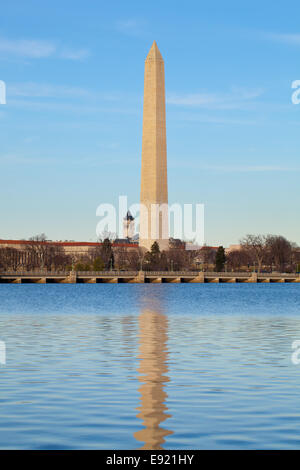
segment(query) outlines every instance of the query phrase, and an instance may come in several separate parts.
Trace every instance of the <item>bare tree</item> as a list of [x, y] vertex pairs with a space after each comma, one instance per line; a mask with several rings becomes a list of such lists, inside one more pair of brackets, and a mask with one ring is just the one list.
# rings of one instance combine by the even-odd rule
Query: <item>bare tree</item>
[[28, 246], [28, 250], [29, 250], [32, 256], [33, 267], [38, 267], [42, 268], [46, 267], [46, 260], [49, 250], [49, 245], [46, 240], [47, 240], [46, 235], [43, 233], [29, 238], [30, 243], [31, 242]]
[[116, 239], [116, 233], [105, 230], [104, 231], [103, 230], [99, 236], [98, 235], [98, 240], [96, 240], [100, 243], [104, 243], [103, 242], [108, 239], [111, 243], [112, 242]]
[[68, 264], [69, 266], [72, 262], [71, 255], [66, 255], [64, 250], [62, 246], [61, 246], [56, 243], [54, 243], [49, 245], [46, 257], [45, 264], [48, 270], [49, 269], [54, 269], [56, 270], [61, 269], [65, 269]]
[[127, 251], [128, 261], [128, 268], [131, 270], [136, 271], [140, 269], [143, 253], [143, 252], [140, 248], [136, 248], [134, 249], [130, 249]]
[[192, 250], [187, 250], [180, 248], [175, 248], [167, 251], [165, 253], [167, 263], [167, 269], [173, 271], [183, 271], [191, 269], [192, 264], [193, 265], [196, 252]]
[[115, 262], [119, 269], [125, 269], [129, 267], [129, 255], [128, 250], [124, 247], [121, 246], [119, 247], [114, 248]]
[[72, 263], [71, 257], [65, 254], [63, 247], [56, 242], [52, 242], [48, 241], [46, 236], [43, 232], [42, 234], [34, 236], [29, 239], [30, 243], [26, 245], [28, 254], [27, 259], [27, 269], [40, 268], [46, 268], [47, 270], [63, 268]]
[[102, 252], [102, 242], [99, 241], [97, 244], [97, 245], [90, 247], [88, 251], [88, 255], [93, 263], [96, 258], [101, 258]]
[[257, 266], [257, 271], [260, 272], [262, 267], [263, 262], [266, 255], [266, 237], [262, 235], [253, 235], [249, 234], [240, 241], [242, 247], [248, 254], [250, 258]]
[[215, 265], [216, 251], [217, 250], [212, 247], [204, 245], [201, 249], [194, 252], [195, 263], [200, 264], [202, 264], [203, 269], [206, 270], [209, 268], [209, 265]]
[[291, 265], [292, 261], [292, 244], [287, 239], [282, 236], [268, 235], [266, 238], [266, 253], [269, 260], [269, 264], [271, 264], [271, 268], [274, 264], [278, 271], [283, 272], [285, 271], [286, 266]]
[[18, 251], [16, 248], [6, 247], [0, 249], [0, 268], [3, 270], [11, 270], [16, 271], [21, 265], [22, 267], [22, 254], [19, 249]]
[[296, 272], [300, 271], [300, 249], [296, 243], [293, 242], [291, 243], [292, 247], [292, 259], [293, 269], [297, 271]]
[[236, 250], [230, 251], [227, 255], [227, 267], [232, 270], [236, 271], [240, 271], [243, 268], [248, 267], [248, 266], [251, 262], [251, 258], [249, 255], [248, 251], [243, 249], [238, 249]]

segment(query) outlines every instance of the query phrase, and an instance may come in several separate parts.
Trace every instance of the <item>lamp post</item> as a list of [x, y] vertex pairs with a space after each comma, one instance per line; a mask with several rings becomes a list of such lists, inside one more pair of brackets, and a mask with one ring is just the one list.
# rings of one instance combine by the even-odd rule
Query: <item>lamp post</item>
[[74, 267], [75, 259], [74, 254], [72, 257], [72, 272], [74, 272], [74, 269], [75, 265]]
[[145, 255], [145, 254], [141, 256], [140, 263], [140, 271], [143, 271], [143, 263]]
[[173, 272], [173, 260], [171, 260], [171, 272]]

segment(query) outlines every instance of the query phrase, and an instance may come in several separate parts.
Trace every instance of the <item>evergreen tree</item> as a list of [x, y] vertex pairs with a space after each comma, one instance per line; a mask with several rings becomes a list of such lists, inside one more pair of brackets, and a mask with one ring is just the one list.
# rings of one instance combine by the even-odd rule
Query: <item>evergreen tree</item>
[[79, 262], [75, 265], [75, 270], [78, 271], [91, 271], [91, 265], [87, 263]]
[[152, 244], [151, 249], [151, 254], [154, 256], [158, 255], [159, 253], [160, 255], [160, 250], [159, 245], [156, 241]]
[[157, 270], [159, 267], [161, 255], [160, 249], [158, 244], [155, 240], [151, 247], [151, 250], [146, 253], [144, 259], [146, 266], [148, 270]]
[[219, 246], [218, 250], [217, 250], [215, 262], [216, 272], [220, 272], [224, 270], [225, 261], [226, 261], [225, 251], [223, 246]]
[[114, 258], [111, 241], [107, 238], [103, 241], [101, 252], [101, 258], [103, 261], [105, 269], [113, 269], [114, 267]]
[[93, 263], [93, 267], [94, 271], [102, 271], [104, 268], [104, 263], [101, 257], [97, 257], [94, 261]]

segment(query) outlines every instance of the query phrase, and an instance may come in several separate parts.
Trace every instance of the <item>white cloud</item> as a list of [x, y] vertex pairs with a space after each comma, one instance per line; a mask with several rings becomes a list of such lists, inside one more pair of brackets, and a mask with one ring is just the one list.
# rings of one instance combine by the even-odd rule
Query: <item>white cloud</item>
[[115, 23], [115, 26], [118, 31], [124, 34], [130, 35], [137, 36], [143, 33], [145, 29], [145, 23], [143, 20], [131, 19], [127, 19], [125, 20], [120, 20]]
[[87, 90], [79, 87], [71, 86], [47, 84], [31, 82], [26, 82], [24, 83], [8, 84], [7, 88], [7, 92], [9, 96], [18, 97], [30, 97], [37, 98], [41, 97], [48, 98], [59, 98], [78, 97], [86, 98], [92, 94]]
[[62, 58], [73, 60], [81, 60], [86, 58], [90, 56], [90, 51], [87, 49], [82, 49], [74, 50], [66, 48], [63, 48], [60, 54], [61, 59]]
[[93, 104], [83, 102], [71, 101], [73, 102], [47, 100], [48, 101], [16, 99], [9, 99], [9, 106], [12, 108], [26, 109], [37, 112], [47, 111], [52, 112], [63, 112], [83, 115], [84, 114], [98, 114], [99, 117], [102, 113], [117, 114], [129, 114], [133, 115], [138, 114], [136, 109], [128, 107], [129, 106], [122, 108], [117, 106], [113, 106], [110, 104], [105, 106], [102, 102]]
[[265, 172], [300, 172], [300, 167], [294, 167], [275, 165], [230, 165], [207, 165], [199, 164], [193, 161], [187, 162], [176, 161], [171, 164], [171, 166], [178, 167], [193, 168], [204, 171], [211, 171], [229, 173], [242, 173]]
[[38, 136], [29, 136], [25, 138], [24, 141], [25, 144], [30, 144], [40, 139], [39, 138]]
[[19, 83], [8, 83], [7, 90], [7, 97], [9, 106], [13, 108], [29, 109], [33, 111], [52, 111], [80, 113], [101, 113], [103, 112], [125, 114], [135, 114], [139, 111], [134, 107], [135, 99], [135, 95], [129, 94], [122, 94], [119, 92], [101, 92], [91, 89], [74, 86], [70, 86], [57, 84], [32, 82], [21, 82]]
[[53, 41], [36, 40], [18, 39], [7, 39], [0, 36], [0, 57], [18, 57], [24, 59], [38, 59], [51, 57], [55, 57], [73, 60], [81, 60], [89, 56], [90, 54], [89, 50], [80, 48], [81, 49], [73, 49], [65, 47], [61, 47]]
[[53, 43], [48, 41], [26, 40], [9, 40], [4, 38], [0, 38], [0, 53], [18, 56], [25, 58], [39, 58], [48, 57], [52, 55], [55, 51], [56, 47]]
[[235, 109], [243, 107], [247, 103], [262, 95], [264, 90], [258, 89], [249, 90], [241, 88], [234, 88], [228, 93], [206, 93], [183, 94], [171, 93], [167, 95], [167, 103], [178, 106], [195, 107], [199, 107], [209, 109]]
[[6, 163], [11, 164], [22, 164], [35, 163], [33, 164], [44, 163], [51, 160], [50, 159], [44, 158], [29, 157], [21, 155], [11, 154], [1, 154], [0, 157], [0, 162], [4, 164]]
[[268, 39], [278, 42], [286, 44], [300, 46], [300, 33], [294, 33], [296, 34], [289, 33], [283, 34], [285, 33], [266, 33], [265, 36]]
[[255, 165], [251, 166], [247, 165], [230, 165], [226, 166], [210, 166], [204, 167], [209, 170], [213, 170], [223, 172], [279, 172], [296, 172], [300, 170], [299, 168], [286, 167], [282, 166], [270, 165]]
[[167, 103], [170, 104], [188, 106], [207, 106], [217, 102], [217, 97], [213, 94], [204, 93], [192, 94], [181, 94], [171, 93], [167, 95]]
[[233, 118], [220, 116], [208, 115], [205, 114], [181, 112], [177, 114], [172, 113], [172, 119], [181, 122], [179, 123], [192, 122], [209, 124], [232, 125], [256, 125], [261, 124], [261, 120], [256, 119], [254, 120]]

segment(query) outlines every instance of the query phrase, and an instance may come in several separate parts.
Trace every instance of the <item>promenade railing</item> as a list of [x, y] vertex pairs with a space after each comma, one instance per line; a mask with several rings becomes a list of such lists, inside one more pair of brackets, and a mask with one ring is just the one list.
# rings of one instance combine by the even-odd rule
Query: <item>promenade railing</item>
[[[300, 273], [280, 273], [276, 272], [268, 273], [238, 272], [221, 272], [205, 271], [207, 272], [199, 271], [142, 271], [145, 276], [170, 277], [200, 276], [209, 277], [214, 277], [233, 278], [237, 277], [242, 278], [246, 278], [250, 277], [254, 274], [261, 278], [283, 278], [281, 277], [290, 278], [300, 277]], [[59, 271], [61, 270], [53, 271], [48, 271], [44, 270], [38, 271], [15, 271], [9, 270], [0, 272], [0, 276], [34, 277], [52, 277], [50, 276], [66, 277], [73, 273], [80, 277], [84, 276], [91, 277], [121, 277], [123, 276], [134, 277], [138, 276], [141, 271], [109, 270], [107, 271]]]

